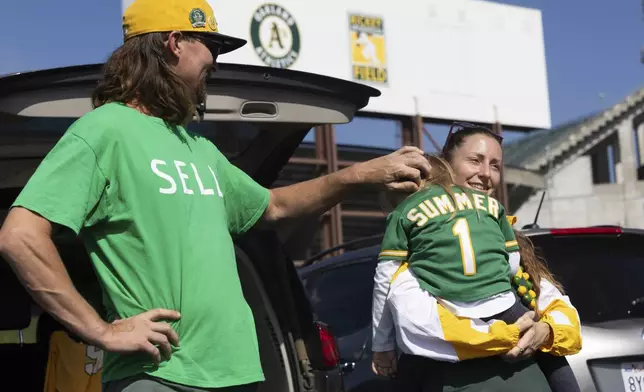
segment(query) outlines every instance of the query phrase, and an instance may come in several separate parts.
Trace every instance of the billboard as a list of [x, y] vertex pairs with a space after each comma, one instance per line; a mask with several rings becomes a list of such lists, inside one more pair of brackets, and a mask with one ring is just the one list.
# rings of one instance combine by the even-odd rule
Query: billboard
[[[541, 12], [537, 10], [476, 0], [427, 0], [419, 3], [414, 0], [328, 0], [321, 2], [294, 0], [210, 0], [222, 33], [246, 39], [249, 43], [237, 51], [221, 56], [220, 62], [249, 64], [284, 68], [317, 73], [366, 84], [379, 89], [383, 95], [372, 100], [363, 111], [397, 115], [420, 115], [427, 118], [484, 122], [500, 121], [503, 125], [534, 128], [549, 128], [551, 124]], [[123, 10], [133, 0], [122, 0]]]

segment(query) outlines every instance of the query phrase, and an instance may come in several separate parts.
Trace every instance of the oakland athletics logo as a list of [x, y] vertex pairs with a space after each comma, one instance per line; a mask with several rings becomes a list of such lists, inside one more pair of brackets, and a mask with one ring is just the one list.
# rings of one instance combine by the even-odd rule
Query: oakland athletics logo
[[250, 31], [251, 39], [255, 52], [262, 61], [269, 66], [277, 68], [288, 68], [297, 60], [300, 50], [300, 39], [298, 27], [294, 19], [290, 13], [282, 7], [274, 4], [263, 4], [255, 11], [251, 22]]

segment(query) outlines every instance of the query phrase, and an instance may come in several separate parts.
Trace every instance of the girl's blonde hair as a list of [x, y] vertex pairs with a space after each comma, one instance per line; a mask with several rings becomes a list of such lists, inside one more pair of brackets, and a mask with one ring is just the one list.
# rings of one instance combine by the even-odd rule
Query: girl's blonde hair
[[[455, 182], [455, 176], [449, 163], [443, 158], [439, 156], [426, 154], [425, 156], [430, 165], [430, 170], [429, 175], [425, 178], [421, 179], [421, 183], [419, 188], [415, 193], [422, 191], [428, 187], [436, 185], [442, 187], [450, 197], [455, 204], [455, 197], [452, 188]], [[381, 203], [387, 212], [391, 211], [404, 200], [412, 195], [393, 191], [385, 191], [381, 193]]]

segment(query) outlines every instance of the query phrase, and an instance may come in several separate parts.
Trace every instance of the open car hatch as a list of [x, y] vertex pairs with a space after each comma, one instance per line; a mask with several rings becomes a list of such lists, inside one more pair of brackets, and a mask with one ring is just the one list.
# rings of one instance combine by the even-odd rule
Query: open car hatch
[[[334, 78], [297, 71], [233, 64], [219, 64], [219, 70], [208, 79], [208, 93], [204, 122], [193, 122], [189, 127], [212, 140], [229, 159], [264, 186], [270, 186], [304, 137], [315, 126], [325, 124], [337, 124], [350, 122], [357, 111], [365, 107], [371, 98], [381, 95], [378, 90], [364, 85]], [[8, 198], [15, 198], [14, 190], [23, 186], [47, 153], [71, 124], [79, 117], [91, 110], [91, 93], [101, 74], [101, 64], [52, 69], [0, 77], [0, 192], [5, 206]]]
[[[315, 125], [349, 123], [357, 111], [365, 107], [371, 97], [380, 96], [379, 90], [355, 83], [308, 73], [244, 65], [220, 64], [219, 71], [210, 76], [204, 121], [191, 123], [188, 128], [208, 138], [234, 163], [267, 188], [273, 183], [304, 137]], [[42, 160], [74, 121], [92, 109], [91, 100], [92, 91], [101, 77], [101, 64], [46, 70], [0, 77], [0, 221]], [[293, 299], [289, 286], [298, 287], [299, 282], [292, 267], [270, 268], [271, 274], [262, 275], [263, 270], [252, 267], [256, 260], [270, 261], [285, 257], [280, 251], [267, 252], [276, 237], [273, 232], [247, 239], [253, 246], [238, 246], [236, 250], [241, 280], [257, 321], [258, 338], [267, 379], [266, 390], [283, 390], [278, 386], [296, 382], [311, 384], [316, 380], [332, 383], [325, 372], [313, 368], [314, 359], [325, 361], [332, 339], [327, 330], [315, 330], [315, 339], [309, 339], [317, 325], [313, 323], [306, 302], [295, 302], [287, 306], [284, 298]], [[0, 263], [0, 304], [6, 313], [0, 324], [0, 342], [3, 350], [2, 377], [13, 382], [19, 381], [23, 391], [42, 390], [47, 355], [48, 333], [59, 327], [51, 317], [36, 316], [33, 302], [6, 263]], [[54, 237], [56, 246], [76, 288], [100, 313], [102, 292], [81, 241], [67, 231]], [[297, 363], [289, 364], [295, 340], [302, 341], [303, 335], [307, 340], [304, 345], [299, 344]], [[281, 306], [280, 315], [288, 313], [290, 317], [280, 322], [276, 315]], [[275, 276], [285, 283], [276, 289]], [[291, 376], [291, 372], [300, 374], [301, 380]], [[265, 267], [269, 262], [258, 263]]]

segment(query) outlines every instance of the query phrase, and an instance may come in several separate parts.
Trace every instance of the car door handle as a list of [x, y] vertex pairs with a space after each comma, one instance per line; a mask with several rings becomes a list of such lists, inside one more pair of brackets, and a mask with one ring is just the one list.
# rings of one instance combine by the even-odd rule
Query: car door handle
[[340, 369], [343, 373], [347, 374], [352, 372], [355, 370], [356, 364], [355, 362], [345, 362], [340, 365]]
[[278, 109], [277, 105], [273, 102], [252, 101], [248, 101], [243, 104], [241, 108], [240, 113], [242, 117], [263, 118], [267, 118], [276, 117], [278, 113]]

